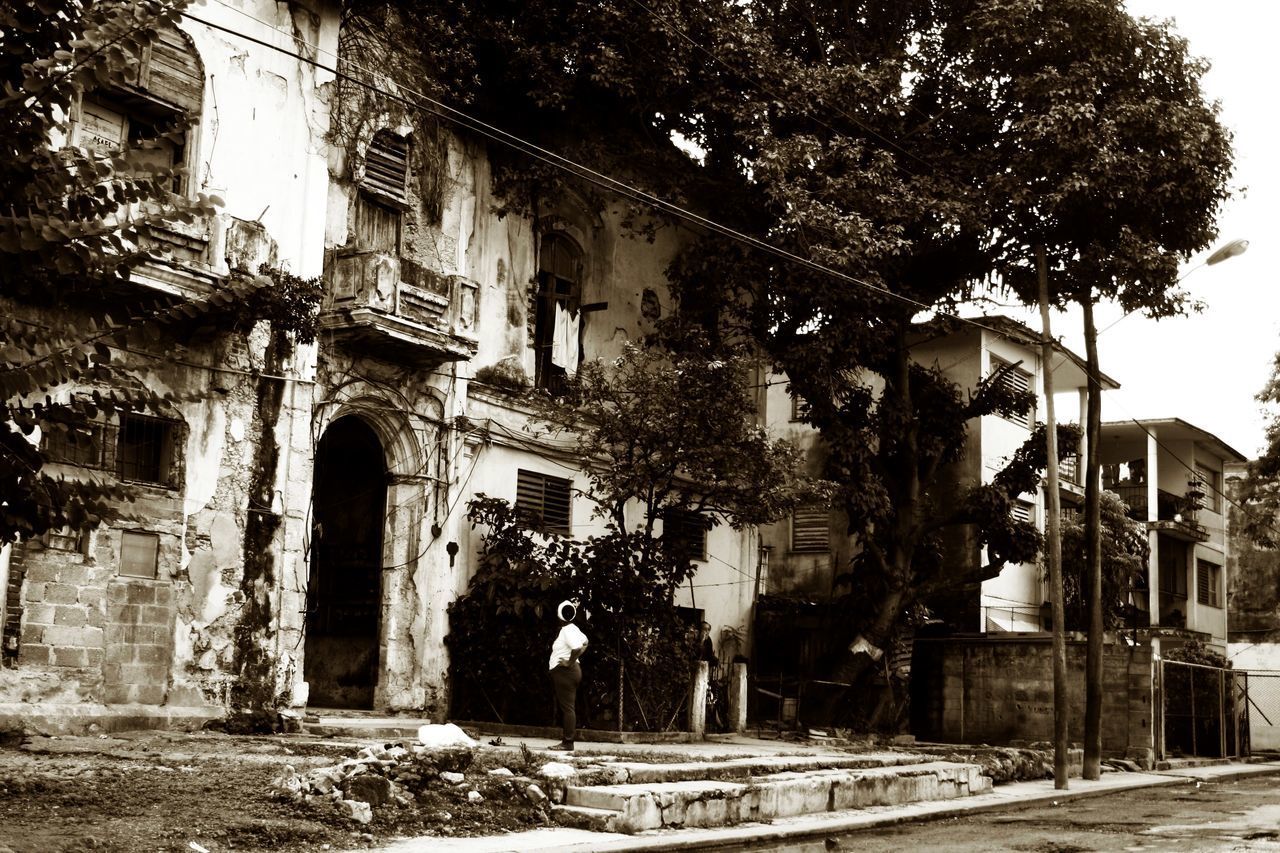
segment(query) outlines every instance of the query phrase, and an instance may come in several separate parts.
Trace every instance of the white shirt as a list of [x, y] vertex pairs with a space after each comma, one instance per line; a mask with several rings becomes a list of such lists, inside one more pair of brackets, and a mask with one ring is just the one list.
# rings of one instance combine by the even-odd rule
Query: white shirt
[[549, 670], [569, 662], [572, 652], [584, 650], [588, 643], [587, 637], [574, 623], [568, 623], [563, 626], [554, 642], [549, 660]]

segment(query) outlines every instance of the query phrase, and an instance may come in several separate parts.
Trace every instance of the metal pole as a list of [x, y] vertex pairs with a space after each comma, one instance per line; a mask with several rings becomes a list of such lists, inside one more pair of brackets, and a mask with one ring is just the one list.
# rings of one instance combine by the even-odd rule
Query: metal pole
[[1187, 667], [1189, 675], [1190, 689], [1190, 698], [1192, 753], [1194, 755], [1199, 755], [1197, 740], [1197, 732], [1198, 724], [1197, 707], [1195, 699], [1195, 689], [1194, 682], [1196, 674], [1194, 668]]
[[1049, 311], [1047, 271], [1045, 247], [1036, 246], [1036, 261], [1039, 289], [1039, 306], [1043, 331], [1041, 346], [1041, 365], [1046, 406], [1047, 484], [1046, 556], [1049, 564], [1050, 596], [1053, 619], [1054, 748], [1054, 769], [1055, 789], [1068, 789], [1068, 735], [1069, 713], [1065, 639], [1064, 631], [1065, 617], [1059, 529], [1060, 513], [1057, 443], [1052, 374], [1053, 347]]

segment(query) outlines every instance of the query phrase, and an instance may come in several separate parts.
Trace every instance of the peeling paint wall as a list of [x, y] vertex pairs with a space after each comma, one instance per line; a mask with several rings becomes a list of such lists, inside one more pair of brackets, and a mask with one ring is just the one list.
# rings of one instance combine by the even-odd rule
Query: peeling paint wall
[[[139, 496], [125, 521], [93, 531], [82, 541], [69, 534], [16, 545], [5, 590], [16, 600], [17, 641], [0, 672], [0, 719], [56, 708], [98, 719], [91, 707], [128, 707], [134, 724], [173, 718], [172, 709], [191, 709], [195, 718], [223, 713], [232, 694], [237, 645], [261, 650], [269, 690], [285, 703], [305, 702], [296, 665], [304, 611], [306, 516], [310, 491], [312, 390], [316, 363], [314, 345], [275, 364], [267, 363], [267, 328], [230, 330], [224, 322], [218, 330], [153, 341], [146, 352], [116, 353], [116, 360], [141, 386], [182, 400], [164, 413], [171, 447], [166, 484], [136, 486]], [[205, 71], [203, 107], [189, 141], [192, 188], [222, 196], [225, 203], [218, 217], [182, 230], [181, 251], [134, 274], [135, 287], [196, 295], [221, 284], [234, 266], [255, 269], [263, 261], [306, 277], [322, 272], [328, 176], [326, 142], [330, 76], [296, 59], [193, 21], [182, 21]], [[250, 0], [233, 6], [214, 4], [198, 9], [199, 17], [294, 51], [303, 43], [335, 51], [339, 8], [330, 2], [284, 3]], [[277, 518], [266, 544], [274, 570], [253, 584], [262, 614], [246, 625], [245, 532], [256, 511]], [[155, 577], [127, 577], [126, 537], [131, 543], [156, 541]], [[264, 430], [255, 402], [263, 382], [280, 390], [278, 417]], [[259, 472], [264, 440], [276, 447], [275, 462]], [[255, 476], [267, 506], [250, 505]], [[34, 311], [18, 304], [4, 310]], [[117, 476], [110, 464], [101, 476]]]

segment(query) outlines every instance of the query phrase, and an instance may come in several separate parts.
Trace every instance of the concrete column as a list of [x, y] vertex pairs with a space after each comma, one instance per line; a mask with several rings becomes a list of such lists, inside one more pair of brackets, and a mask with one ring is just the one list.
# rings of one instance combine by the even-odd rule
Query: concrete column
[[[1147, 435], [1146, 473], [1147, 479], [1147, 521], [1154, 521], [1158, 519], [1158, 481], [1159, 477], [1158, 460], [1159, 447], [1153, 428]], [[1159, 569], [1159, 556], [1158, 533], [1148, 532], [1150, 548], [1148, 571], [1149, 603], [1152, 625], [1159, 624], [1159, 590], [1160, 586]]]
[[695, 671], [689, 705], [688, 731], [700, 738], [705, 736], [706, 728], [706, 700], [709, 682], [709, 664], [705, 661], [700, 661]]
[[747, 729], [748, 684], [747, 663], [732, 663], [731, 667], [728, 688], [729, 723], [732, 731], [740, 733]]

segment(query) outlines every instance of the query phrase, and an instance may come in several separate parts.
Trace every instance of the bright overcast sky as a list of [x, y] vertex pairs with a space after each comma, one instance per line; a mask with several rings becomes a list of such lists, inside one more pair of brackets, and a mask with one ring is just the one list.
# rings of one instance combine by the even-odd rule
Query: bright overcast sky
[[[1218, 246], [1237, 238], [1251, 241], [1247, 253], [1212, 267], [1202, 266], [1188, 274], [1183, 285], [1207, 307], [1202, 314], [1153, 322], [1134, 314], [1099, 336], [1099, 356], [1103, 371], [1118, 381], [1122, 388], [1104, 395], [1103, 419], [1179, 417], [1211, 432], [1249, 458], [1262, 450], [1266, 417], [1254, 397], [1268, 379], [1280, 339], [1280, 298], [1273, 271], [1280, 268], [1280, 236], [1267, 233], [1280, 219], [1280, 157], [1274, 149], [1280, 140], [1280, 119], [1271, 80], [1276, 53], [1276, 33], [1280, 31], [1280, 3], [1253, 0], [1128, 0], [1128, 9], [1136, 16], [1174, 19], [1177, 31], [1189, 40], [1191, 54], [1208, 59], [1213, 66], [1203, 82], [1208, 96], [1221, 102], [1223, 123], [1234, 133], [1236, 194], [1220, 213]], [[1054, 334], [1083, 356], [1079, 314], [1054, 314]], [[1120, 310], [1108, 305], [1097, 309], [1097, 328], [1104, 329], [1120, 317]], [[1038, 315], [1016, 313], [1025, 322], [1039, 329]], [[1189, 270], [1209, 252], [1186, 265]]]

